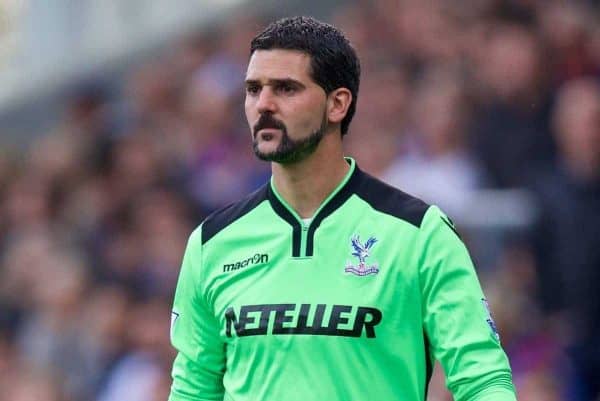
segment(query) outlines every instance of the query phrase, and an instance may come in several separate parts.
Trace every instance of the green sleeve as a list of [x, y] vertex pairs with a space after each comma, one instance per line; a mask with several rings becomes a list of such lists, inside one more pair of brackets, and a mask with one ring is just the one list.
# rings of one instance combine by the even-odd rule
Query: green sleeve
[[516, 401], [509, 362], [502, 348], [472, 263], [466, 248], [456, 232], [450, 220], [436, 207], [432, 205], [426, 213], [421, 227], [420, 238], [422, 250], [419, 266], [424, 330], [428, 340], [430, 354], [442, 364], [446, 377], [446, 384], [456, 401]]
[[176, 290], [171, 320], [171, 342], [178, 352], [173, 365], [172, 374], [173, 381], [169, 401], [222, 401], [224, 396], [222, 380], [225, 367], [224, 345], [219, 336], [219, 328], [217, 320], [211, 313], [209, 308], [199, 290], [201, 286], [201, 227], [190, 236], [184, 256]]

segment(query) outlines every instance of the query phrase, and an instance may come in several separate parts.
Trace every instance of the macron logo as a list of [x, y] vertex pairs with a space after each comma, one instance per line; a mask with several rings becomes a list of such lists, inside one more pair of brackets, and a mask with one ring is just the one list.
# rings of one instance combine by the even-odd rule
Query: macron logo
[[225, 264], [223, 266], [223, 272], [228, 272], [245, 268], [249, 266], [268, 263], [269, 258], [267, 254], [260, 254], [258, 253], [253, 256], [241, 261], [235, 262], [237, 263]]

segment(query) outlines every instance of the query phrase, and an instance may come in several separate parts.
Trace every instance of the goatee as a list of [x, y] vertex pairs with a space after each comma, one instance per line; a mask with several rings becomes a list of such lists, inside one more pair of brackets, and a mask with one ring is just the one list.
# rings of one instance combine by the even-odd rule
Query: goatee
[[[271, 152], [261, 152], [258, 147], [257, 135], [254, 136], [253, 145], [253, 150], [256, 156], [261, 160], [274, 162], [282, 164], [292, 164], [303, 160], [315, 151], [324, 136], [327, 129], [327, 120], [325, 114], [318, 130], [317, 130], [307, 137], [299, 140], [294, 140], [290, 138], [285, 127], [281, 122], [277, 121], [277, 128], [281, 130], [282, 134], [280, 142], [276, 150]], [[259, 129], [254, 128], [255, 134], [264, 125], [268, 127], [268, 123], [263, 124], [259, 121], [257, 125]], [[273, 117], [266, 117], [267, 120]]]

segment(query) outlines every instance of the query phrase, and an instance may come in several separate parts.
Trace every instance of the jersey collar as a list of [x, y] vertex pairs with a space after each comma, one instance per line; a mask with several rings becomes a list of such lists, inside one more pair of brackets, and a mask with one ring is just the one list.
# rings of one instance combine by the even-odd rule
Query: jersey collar
[[[277, 191], [274, 185], [272, 177], [268, 189], [268, 199], [274, 211], [284, 220], [292, 226], [293, 233], [292, 237], [292, 257], [312, 257], [314, 252], [314, 234], [316, 230], [320, 225], [322, 221], [336, 210], [351, 197], [359, 180], [360, 170], [357, 166], [354, 158], [346, 157], [346, 161], [350, 164], [350, 169], [340, 183], [324, 201], [317, 210], [310, 224], [306, 227], [300, 217], [282, 197]], [[303, 231], [307, 233], [303, 242]]]

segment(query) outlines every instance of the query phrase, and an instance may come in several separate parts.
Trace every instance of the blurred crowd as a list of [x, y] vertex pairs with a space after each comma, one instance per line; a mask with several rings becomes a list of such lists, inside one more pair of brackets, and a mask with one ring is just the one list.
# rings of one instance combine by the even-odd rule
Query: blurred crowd
[[[495, 256], [475, 261], [511, 363], [520, 401], [595, 401], [600, 399], [600, 234], [600, 20], [597, 3], [580, 1], [534, 0], [381, 0], [349, 2], [333, 11], [330, 21], [345, 31], [357, 49], [363, 66], [357, 113], [345, 140], [348, 154], [356, 158], [361, 168], [442, 208], [453, 217], [474, 255], [483, 241], [494, 241]], [[269, 165], [254, 159], [243, 111], [243, 82], [250, 40], [270, 19], [240, 15], [171, 44], [157, 56], [131, 69], [126, 79], [116, 83], [86, 82], [75, 90], [62, 123], [33, 141], [24, 153], [7, 152], [0, 142], [0, 401], [166, 401], [174, 352], [168, 341], [170, 306], [187, 237], [207, 214], [257, 188], [271, 175]], [[535, 215], [526, 225], [511, 230], [498, 225], [493, 201], [484, 212], [495, 235], [482, 237], [460, 225], [473, 213], [472, 199], [483, 190], [508, 190], [523, 189], [534, 199]], [[429, 401], [452, 400], [443, 388], [443, 374], [438, 368], [430, 386]]]

